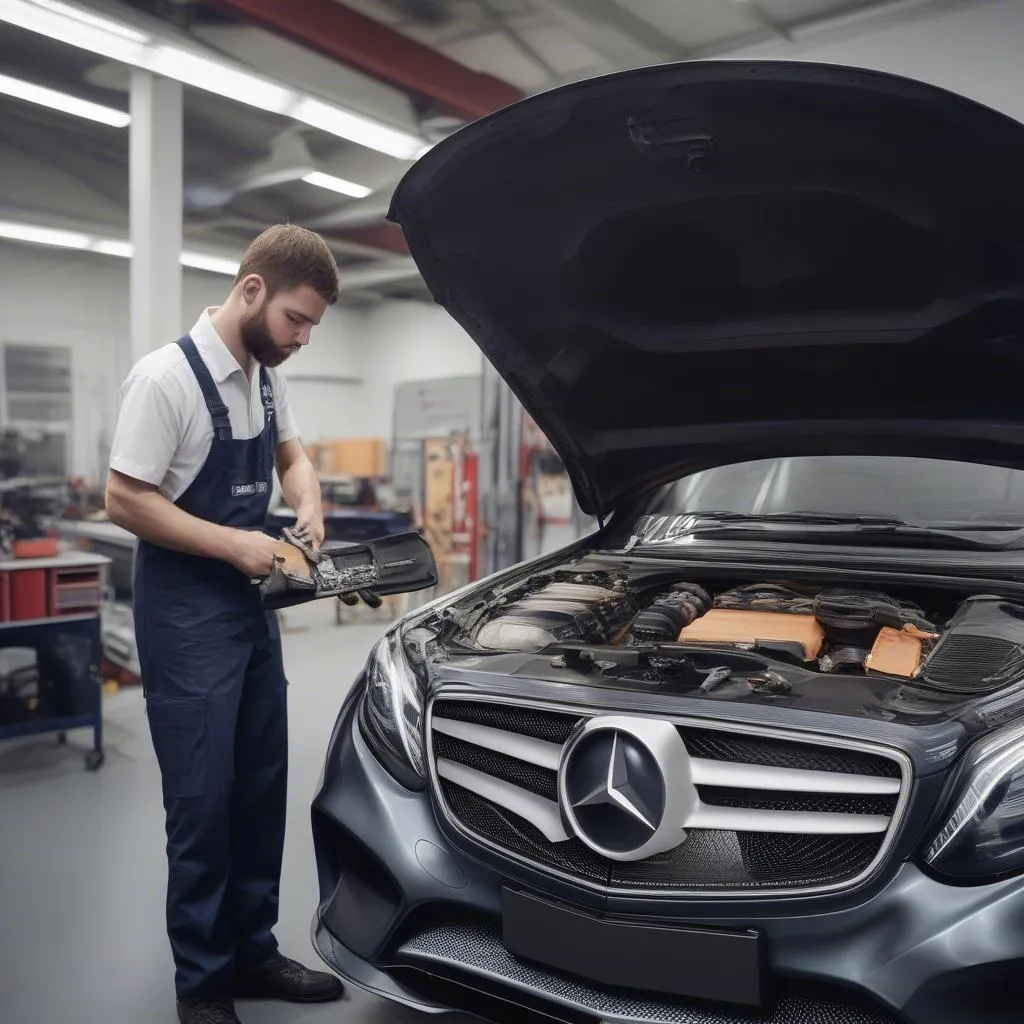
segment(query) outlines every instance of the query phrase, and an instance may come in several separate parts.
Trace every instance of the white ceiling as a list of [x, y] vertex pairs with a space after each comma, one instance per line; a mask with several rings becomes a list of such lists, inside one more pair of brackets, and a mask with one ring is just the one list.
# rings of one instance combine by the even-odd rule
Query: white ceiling
[[[632, 66], [721, 54], [755, 43], [793, 38], [832, 19], [899, 10], [919, 19], [955, 4], [955, 0], [527, 0], [337, 0], [477, 71], [502, 79], [526, 93]], [[223, 249], [239, 249], [262, 225], [283, 219], [310, 225], [328, 233], [343, 265], [353, 270], [394, 260], [395, 254], [353, 240], [351, 229], [380, 226], [391, 190], [409, 164], [277, 116], [190, 88], [185, 91], [185, 238]], [[78, 205], [84, 218], [102, 217], [128, 227], [128, 133], [0, 96], [0, 219], [10, 216], [10, 207], [70, 216]], [[295, 88], [337, 102], [402, 129], [429, 135], [425, 109], [402, 91], [265, 31], [228, 17], [208, 0], [75, 0], [106, 12], [145, 17], [217, 55], [227, 56]], [[0, 23], [0, 71], [111, 106], [127, 109], [128, 70], [73, 48]], [[263, 174], [307, 151], [318, 169], [374, 188], [369, 199], [353, 200], [297, 180], [267, 184]], [[383, 294], [423, 296], [422, 282], [407, 280], [373, 286]], [[37, 179], [10, 171], [28, 160], [50, 168]]]
[[572, 80], [652, 62], [687, 59], [726, 51], [763, 39], [780, 37], [819, 20], [885, 6], [876, 0], [337, 0], [479, 71], [486, 72], [531, 92]]

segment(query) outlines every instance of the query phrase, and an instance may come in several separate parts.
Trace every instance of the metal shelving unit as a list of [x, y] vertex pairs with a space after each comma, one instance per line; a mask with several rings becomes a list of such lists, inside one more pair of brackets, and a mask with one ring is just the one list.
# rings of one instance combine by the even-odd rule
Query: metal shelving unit
[[[75, 594], [81, 588], [80, 575], [91, 567], [101, 572], [110, 560], [100, 556], [74, 553], [53, 558], [0, 562], [0, 580], [16, 572], [46, 572], [47, 613], [41, 617], [18, 618], [18, 609], [9, 607], [4, 621], [0, 621], [0, 650], [19, 649], [35, 651], [37, 693], [33, 698], [4, 700], [9, 705], [0, 723], [0, 741], [56, 732], [59, 742], [65, 742], [68, 731], [87, 728], [93, 730], [93, 746], [85, 757], [86, 768], [95, 771], [104, 761], [100, 666], [102, 657], [100, 608], [83, 608]], [[67, 596], [57, 590], [67, 573], [71, 575], [71, 584]]]

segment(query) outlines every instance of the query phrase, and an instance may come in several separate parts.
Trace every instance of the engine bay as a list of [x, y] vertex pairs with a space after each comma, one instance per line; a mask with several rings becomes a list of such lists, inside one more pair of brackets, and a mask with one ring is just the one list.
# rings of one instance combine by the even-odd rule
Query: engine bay
[[646, 679], [677, 678], [684, 665], [699, 676], [699, 688], [707, 694], [727, 684], [755, 693], [782, 694], [811, 677], [857, 677], [922, 688], [932, 693], [972, 697], [992, 692], [1024, 678], [1024, 601], [993, 594], [934, 590], [908, 585], [884, 589], [796, 580], [693, 579], [665, 571], [638, 573], [627, 564], [617, 569], [608, 559], [584, 560], [549, 570], [489, 596], [486, 601], [451, 619], [447, 641], [463, 652], [550, 655], [553, 666], [593, 664], [614, 675], [619, 667], [643, 664]]

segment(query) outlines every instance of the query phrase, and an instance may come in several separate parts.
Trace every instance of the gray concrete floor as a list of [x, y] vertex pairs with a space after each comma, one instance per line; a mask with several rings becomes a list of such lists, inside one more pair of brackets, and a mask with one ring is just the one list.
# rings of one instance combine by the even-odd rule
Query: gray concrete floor
[[[85, 771], [81, 755], [91, 742], [91, 732], [75, 732], [62, 748], [52, 734], [0, 744], [0, 1023], [8, 1024], [175, 1024], [173, 969], [164, 927], [163, 907], [166, 873], [159, 777], [138, 689], [126, 688], [104, 701], [107, 760], [96, 774]], [[278, 935], [283, 952], [313, 967], [323, 967], [311, 946], [308, 929], [317, 894], [308, 811], [338, 707], [372, 645], [387, 623], [380, 617], [334, 626], [334, 604], [326, 601], [287, 612], [284, 650], [290, 681], [290, 800]], [[350, 990], [342, 1003], [306, 1008], [276, 1003], [237, 1003], [238, 1014], [246, 1024], [319, 1024], [335, 1020], [347, 1024], [421, 1024], [428, 1018]]]

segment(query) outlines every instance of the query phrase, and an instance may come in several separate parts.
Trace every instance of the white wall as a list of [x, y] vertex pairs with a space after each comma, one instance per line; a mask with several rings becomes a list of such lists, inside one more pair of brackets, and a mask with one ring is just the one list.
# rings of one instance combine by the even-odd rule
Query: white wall
[[437, 305], [413, 301], [386, 301], [370, 310], [364, 321], [362, 343], [364, 388], [362, 397], [365, 415], [361, 435], [392, 437], [395, 389], [399, 383], [481, 374], [482, 356], [479, 349], [447, 312]]

